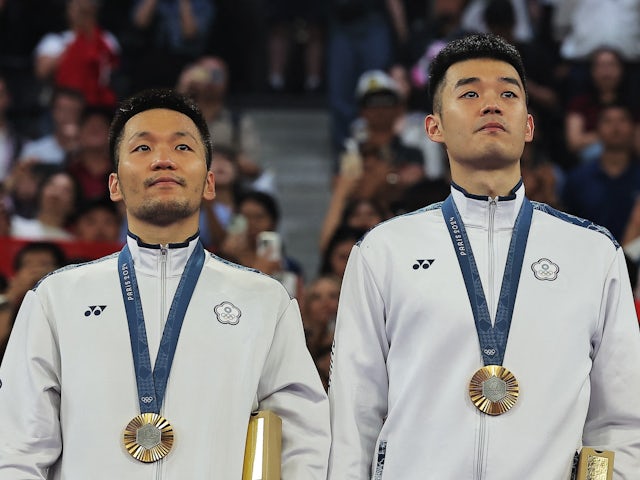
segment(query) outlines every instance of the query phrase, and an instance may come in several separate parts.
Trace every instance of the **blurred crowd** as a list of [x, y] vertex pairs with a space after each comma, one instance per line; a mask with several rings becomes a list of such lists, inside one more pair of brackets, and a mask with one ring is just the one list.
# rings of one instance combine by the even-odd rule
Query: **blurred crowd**
[[[120, 207], [109, 200], [106, 180], [113, 169], [108, 147], [108, 128], [117, 102], [132, 93], [149, 87], [170, 87], [195, 98], [212, 131], [217, 198], [202, 208], [200, 230], [204, 246], [222, 257], [277, 277], [300, 302], [308, 345], [324, 381], [328, 380], [330, 354], [341, 280], [351, 248], [368, 229], [389, 218], [444, 199], [450, 191], [446, 151], [426, 138], [423, 119], [432, 109], [426, 93], [430, 60], [450, 40], [476, 31], [497, 33], [516, 45], [522, 54], [528, 78], [529, 106], [536, 123], [535, 140], [526, 146], [522, 159], [523, 177], [528, 197], [606, 226], [627, 251], [632, 280], [636, 280], [640, 249], [640, 0], [341, 0], [322, 2], [279, 0], [0, 0], [0, 246], [0, 355], [23, 295], [46, 273], [67, 264], [92, 259], [120, 248], [127, 232]], [[290, 258], [279, 234], [281, 211], [273, 172], [261, 162], [260, 133], [246, 108], [234, 107], [230, 97], [260, 91], [278, 104], [284, 93], [325, 99], [331, 118], [331, 195], [318, 241], [319, 271], [303, 272], [300, 259]]]

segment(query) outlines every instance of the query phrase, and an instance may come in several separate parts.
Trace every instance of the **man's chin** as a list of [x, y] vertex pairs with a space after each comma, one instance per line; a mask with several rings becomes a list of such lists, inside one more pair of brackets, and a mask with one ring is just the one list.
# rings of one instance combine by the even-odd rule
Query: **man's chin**
[[190, 217], [198, 212], [199, 208], [195, 208], [187, 203], [171, 202], [167, 202], [161, 203], [156, 203], [144, 205], [131, 213], [136, 217], [147, 223], [159, 226], [167, 226]]

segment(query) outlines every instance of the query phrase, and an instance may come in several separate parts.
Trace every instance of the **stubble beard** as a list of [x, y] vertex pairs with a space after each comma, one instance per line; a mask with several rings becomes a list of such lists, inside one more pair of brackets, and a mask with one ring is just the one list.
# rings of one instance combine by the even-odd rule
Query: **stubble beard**
[[168, 226], [172, 224], [190, 217], [199, 211], [199, 205], [195, 206], [190, 204], [186, 201], [169, 200], [164, 202], [156, 201], [149, 201], [139, 206], [136, 210], [130, 213], [140, 220], [150, 224], [162, 227]]

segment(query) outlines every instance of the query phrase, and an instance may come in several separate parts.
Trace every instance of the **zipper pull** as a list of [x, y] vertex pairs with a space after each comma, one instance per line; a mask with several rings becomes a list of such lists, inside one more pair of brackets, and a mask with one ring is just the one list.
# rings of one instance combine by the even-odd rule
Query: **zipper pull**
[[166, 263], [168, 255], [168, 244], [166, 245], [160, 245], [161, 255], [161, 261], [162, 263]]

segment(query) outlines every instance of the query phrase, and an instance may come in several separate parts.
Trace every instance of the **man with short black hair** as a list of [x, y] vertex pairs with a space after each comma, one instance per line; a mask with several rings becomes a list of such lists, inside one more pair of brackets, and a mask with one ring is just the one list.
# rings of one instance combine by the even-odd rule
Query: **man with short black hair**
[[533, 140], [534, 122], [527, 110], [525, 76], [517, 49], [494, 35], [475, 35], [449, 43], [432, 62], [429, 84], [435, 107], [424, 123], [429, 138], [447, 147], [453, 185], [448, 199], [376, 226], [352, 249], [341, 290], [329, 392], [331, 405], [332, 439], [329, 480], [398, 479], [569, 479], [576, 451], [585, 446], [614, 452], [614, 479], [636, 479], [640, 468], [640, 338], [623, 251], [605, 228], [526, 199], [519, 162], [526, 142]]
[[131, 480], [143, 478], [236, 479], [242, 477], [247, 427], [252, 411], [269, 409], [282, 418], [282, 480], [324, 480], [330, 440], [327, 397], [306, 346], [298, 304], [275, 279], [222, 260], [203, 249], [197, 230], [201, 202], [215, 197], [213, 173], [208, 169], [212, 150], [207, 126], [193, 101], [169, 91], [153, 91], [136, 95], [120, 105], [111, 127], [110, 144], [116, 168], [108, 180], [111, 199], [125, 204], [129, 231], [126, 245], [120, 253], [52, 273], [27, 294], [17, 318], [0, 371], [0, 480], [82, 478]]

